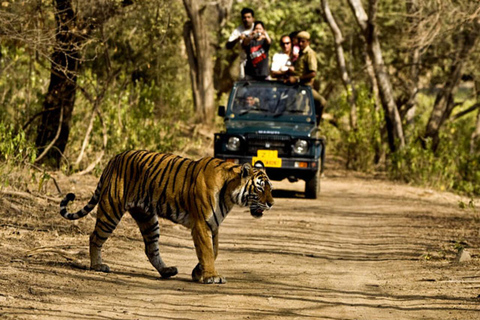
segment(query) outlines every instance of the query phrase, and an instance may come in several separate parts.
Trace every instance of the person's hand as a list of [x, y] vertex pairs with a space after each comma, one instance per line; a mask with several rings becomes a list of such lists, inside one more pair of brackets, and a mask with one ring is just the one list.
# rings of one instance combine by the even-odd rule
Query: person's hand
[[285, 75], [293, 75], [295, 70], [296, 69], [292, 66], [288, 66], [290, 67], [286, 67], [286, 70], [284, 72]]
[[294, 76], [289, 76], [289, 78], [288, 76], [284, 82], [287, 83], [293, 84], [298, 82], [298, 77]]

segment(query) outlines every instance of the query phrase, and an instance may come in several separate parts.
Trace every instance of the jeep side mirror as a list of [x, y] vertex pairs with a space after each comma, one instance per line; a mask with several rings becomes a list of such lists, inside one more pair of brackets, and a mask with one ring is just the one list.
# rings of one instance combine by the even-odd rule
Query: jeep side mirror
[[225, 117], [226, 113], [225, 106], [219, 106], [218, 111], [218, 116], [223, 117]]

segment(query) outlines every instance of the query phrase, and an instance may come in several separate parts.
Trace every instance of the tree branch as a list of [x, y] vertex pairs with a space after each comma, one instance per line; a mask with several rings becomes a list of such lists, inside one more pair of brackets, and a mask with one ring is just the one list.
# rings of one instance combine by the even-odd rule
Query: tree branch
[[60, 114], [58, 128], [55, 136], [50, 143], [43, 151], [40, 156], [39, 155], [35, 161], [36, 162], [40, 161], [48, 152], [53, 146], [58, 139], [60, 135], [63, 121], [63, 107], [60, 107]]
[[475, 103], [475, 104], [471, 106], [465, 110], [462, 111], [457, 113], [451, 117], [451, 120], [454, 121], [476, 110], [480, 108], [480, 103]]

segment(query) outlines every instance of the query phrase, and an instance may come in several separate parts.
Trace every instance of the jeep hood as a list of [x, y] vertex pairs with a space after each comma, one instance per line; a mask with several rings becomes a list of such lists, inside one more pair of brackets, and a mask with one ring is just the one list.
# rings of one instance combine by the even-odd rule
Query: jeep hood
[[227, 133], [234, 134], [254, 133], [265, 134], [285, 134], [295, 136], [310, 136], [315, 129], [315, 125], [311, 123], [307, 122], [286, 122], [270, 121], [267, 119], [260, 121], [250, 121], [252, 120], [238, 121], [240, 120], [229, 121], [225, 123]]

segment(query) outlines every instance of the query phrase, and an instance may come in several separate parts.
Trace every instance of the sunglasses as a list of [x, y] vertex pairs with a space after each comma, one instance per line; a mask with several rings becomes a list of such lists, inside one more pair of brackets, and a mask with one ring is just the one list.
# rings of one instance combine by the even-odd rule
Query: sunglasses
[[282, 42], [281, 44], [282, 46], [285, 45], [290, 44], [290, 42]]

